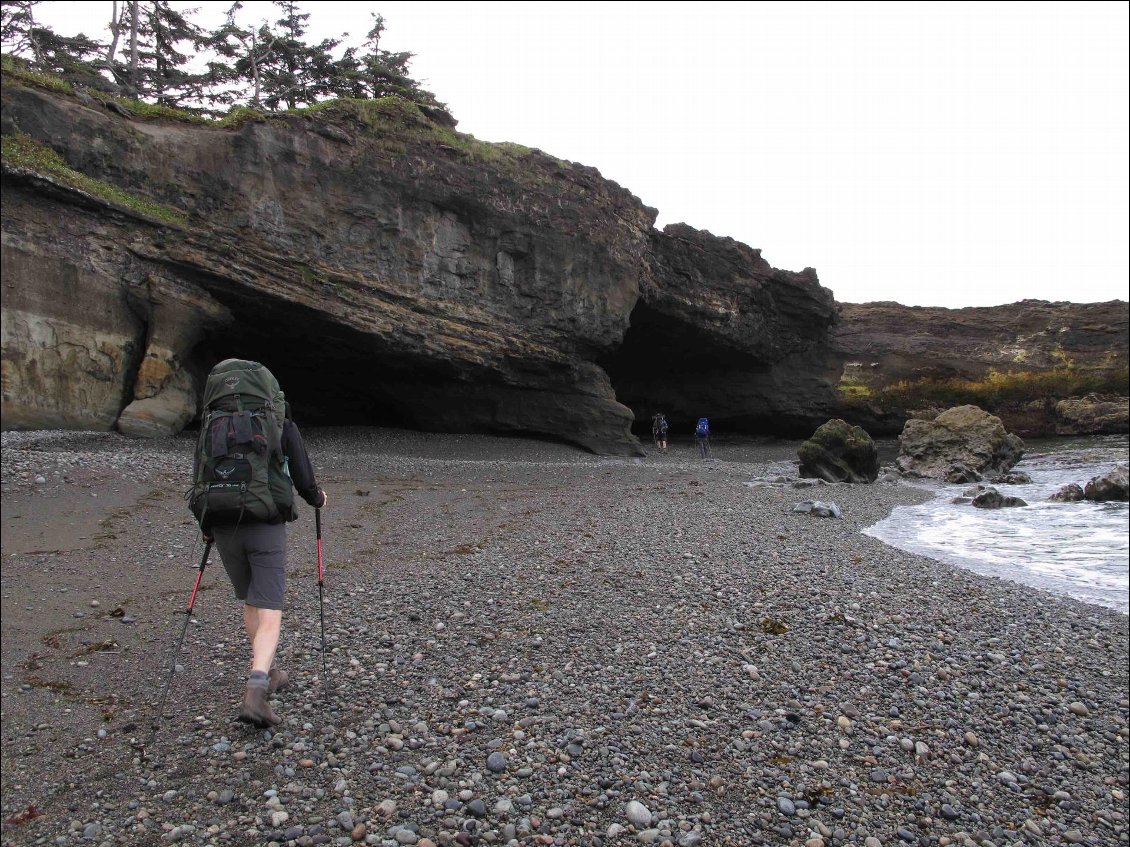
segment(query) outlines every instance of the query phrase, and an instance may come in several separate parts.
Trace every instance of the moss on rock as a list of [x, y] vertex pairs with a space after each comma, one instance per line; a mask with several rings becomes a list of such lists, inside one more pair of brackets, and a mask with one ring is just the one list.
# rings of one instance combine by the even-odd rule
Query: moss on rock
[[878, 451], [869, 434], [859, 426], [853, 426], [840, 419], [833, 419], [820, 426], [809, 440], [804, 442], [797, 451], [800, 462], [800, 473], [801, 477], [820, 478], [830, 482], [872, 482], [877, 478], [879, 467]]

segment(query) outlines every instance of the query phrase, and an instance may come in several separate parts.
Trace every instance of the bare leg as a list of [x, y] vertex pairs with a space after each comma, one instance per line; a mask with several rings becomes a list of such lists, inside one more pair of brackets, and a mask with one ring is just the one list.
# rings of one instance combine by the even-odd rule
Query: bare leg
[[244, 612], [244, 623], [251, 645], [251, 670], [268, 673], [273, 663], [280, 635], [282, 614], [280, 610], [266, 609], [245, 605]]

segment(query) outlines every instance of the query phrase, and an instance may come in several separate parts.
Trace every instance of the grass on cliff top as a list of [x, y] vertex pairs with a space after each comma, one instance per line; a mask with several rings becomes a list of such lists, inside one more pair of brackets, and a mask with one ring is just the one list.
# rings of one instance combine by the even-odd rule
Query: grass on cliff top
[[991, 412], [995, 410], [1053, 398], [1061, 399], [1093, 393], [1127, 396], [1130, 382], [1130, 369], [1124, 366], [1100, 371], [1082, 371], [1068, 367], [1045, 371], [1000, 372], [992, 370], [980, 381], [959, 378], [904, 380], [873, 391], [857, 383], [851, 383], [841, 386], [841, 398], [846, 402], [869, 403], [890, 411], [929, 407], [948, 407], [971, 404]]
[[0, 56], [0, 68], [5, 76], [9, 76], [33, 86], [63, 93], [73, 93], [74, 89], [69, 83], [55, 75], [33, 71], [24, 66], [13, 56], [5, 54]]
[[23, 134], [3, 135], [0, 141], [3, 162], [9, 166], [24, 168], [52, 178], [64, 184], [96, 196], [149, 217], [158, 219], [174, 225], [184, 225], [187, 221], [185, 215], [172, 208], [129, 193], [118, 187], [83, 174], [70, 168], [56, 152]]
[[[569, 162], [550, 156], [542, 151], [509, 142], [497, 143], [485, 142], [433, 121], [414, 103], [401, 97], [391, 96], [375, 99], [340, 98], [282, 112], [267, 112], [244, 106], [233, 107], [229, 113], [219, 118], [212, 118], [193, 111], [90, 91], [90, 95], [104, 103], [114, 103], [140, 120], [165, 120], [226, 129], [236, 129], [250, 122], [279, 120], [294, 116], [343, 115], [356, 119], [385, 141], [384, 148], [389, 152], [402, 153], [408, 148], [399, 142], [428, 141], [451, 148], [481, 162], [510, 165], [535, 156], [566, 170], [572, 166]], [[59, 93], [74, 95], [76, 90], [68, 81], [54, 75], [32, 71], [12, 56], [4, 55], [0, 60], [3, 76], [31, 86]]]
[[[233, 108], [229, 114], [221, 118], [210, 118], [200, 113], [190, 110], [113, 95], [106, 92], [87, 89], [85, 93], [102, 103], [114, 103], [140, 120], [162, 119], [200, 125], [227, 126], [240, 125], [248, 119], [262, 114], [243, 107]], [[30, 86], [54, 92], [73, 95], [77, 93], [74, 85], [62, 78], [52, 74], [30, 70], [22, 61], [9, 55], [2, 55], [0, 59], [0, 71], [5, 79], [9, 78]]]
[[551, 156], [542, 151], [509, 142], [495, 143], [482, 141], [474, 137], [438, 123], [427, 117], [418, 105], [401, 97], [388, 96], [375, 99], [360, 99], [344, 98], [327, 101], [282, 113], [288, 115], [311, 115], [325, 113], [347, 115], [357, 119], [373, 132], [394, 139], [431, 141], [464, 153], [479, 161], [501, 163], [515, 162], [533, 156], [540, 157], [563, 169], [571, 169], [571, 163]]

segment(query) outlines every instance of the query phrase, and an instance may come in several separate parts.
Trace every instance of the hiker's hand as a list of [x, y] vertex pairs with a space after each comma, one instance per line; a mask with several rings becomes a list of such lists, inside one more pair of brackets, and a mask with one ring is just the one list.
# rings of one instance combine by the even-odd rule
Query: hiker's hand
[[208, 534], [203, 534], [203, 538], [206, 543], [210, 544], [214, 542], [214, 537]]
[[325, 508], [328, 502], [328, 497], [324, 489], [320, 489], [321, 496], [322, 500], [318, 508]]

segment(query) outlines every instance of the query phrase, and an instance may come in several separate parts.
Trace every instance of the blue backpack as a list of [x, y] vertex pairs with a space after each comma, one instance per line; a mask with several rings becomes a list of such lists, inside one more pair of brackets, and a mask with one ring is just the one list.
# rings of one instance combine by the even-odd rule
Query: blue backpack
[[701, 437], [709, 437], [709, 425], [707, 417], [703, 417], [698, 420], [695, 431], [696, 436]]

